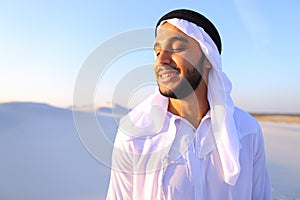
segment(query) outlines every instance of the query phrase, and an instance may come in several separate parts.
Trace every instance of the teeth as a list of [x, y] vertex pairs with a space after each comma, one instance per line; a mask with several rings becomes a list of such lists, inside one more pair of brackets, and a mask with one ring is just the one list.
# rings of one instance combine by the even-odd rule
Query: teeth
[[174, 74], [172, 73], [167, 73], [169, 74], [164, 74], [160, 76], [163, 78], [167, 78], [172, 76]]

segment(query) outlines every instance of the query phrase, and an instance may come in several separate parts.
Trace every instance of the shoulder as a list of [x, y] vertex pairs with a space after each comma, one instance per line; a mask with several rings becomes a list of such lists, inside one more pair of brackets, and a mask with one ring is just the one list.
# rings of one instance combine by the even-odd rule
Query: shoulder
[[245, 111], [239, 108], [235, 107], [234, 112], [234, 118], [236, 127], [238, 131], [239, 135], [240, 138], [246, 135], [251, 134], [259, 134], [260, 132], [260, 125], [258, 122], [252, 115]]
[[129, 140], [137, 138], [140, 138], [152, 136], [160, 132], [164, 125], [165, 120], [167, 112], [168, 100], [160, 95], [155, 93], [149, 97], [142, 102], [138, 105], [129, 113], [120, 120], [119, 127], [119, 131], [121, 135], [126, 135], [121, 138], [125, 138]]

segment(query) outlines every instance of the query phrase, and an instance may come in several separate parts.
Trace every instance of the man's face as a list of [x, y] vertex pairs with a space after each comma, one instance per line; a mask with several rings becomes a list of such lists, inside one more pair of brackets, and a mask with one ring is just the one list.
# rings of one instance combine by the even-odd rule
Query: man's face
[[155, 41], [154, 48], [156, 58], [154, 66], [154, 71], [159, 88], [161, 94], [167, 97], [178, 99], [184, 98], [191, 94], [198, 86], [200, 82], [202, 77], [201, 75], [205, 58], [202, 52], [198, 43], [193, 39], [185, 34], [174, 26], [168, 23], [164, 23], [157, 31], [157, 36]]

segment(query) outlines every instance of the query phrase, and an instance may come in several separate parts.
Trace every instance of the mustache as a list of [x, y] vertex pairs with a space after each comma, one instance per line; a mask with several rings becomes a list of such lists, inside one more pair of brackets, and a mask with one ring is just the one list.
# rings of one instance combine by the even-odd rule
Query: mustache
[[181, 71], [178, 67], [174, 66], [164, 65], [156, 65], [155, 68], [156, 68], [155, 72], [158, 73], [162, 72], [160, 71], [169, 70], [175, 70], [179, 72]]

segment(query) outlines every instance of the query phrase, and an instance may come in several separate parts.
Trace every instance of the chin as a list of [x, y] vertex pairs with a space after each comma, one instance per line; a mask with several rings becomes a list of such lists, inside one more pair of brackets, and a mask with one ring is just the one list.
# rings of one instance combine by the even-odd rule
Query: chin
[[166, 88], [159, 85], [159, 90], [160, 94], [166, 97], [171, 98], [177, 99], [177, 97], [172, 91], [172, 90]]
[[194, 90], [189, 91], [191, 90], [185, 90], [177, 91], [175, 90], [176, 92], [173, 91], [168, 89], [169, 90], [162, 90], [159, 86], [159, 90], [161, 94], [162, 95], [169, 98], [176, 99], [183, 99], [190, 95], [193, 91]]

